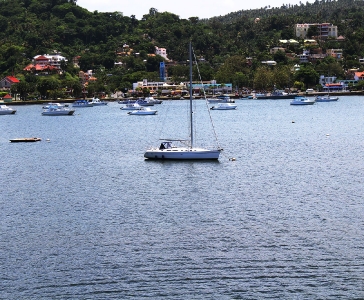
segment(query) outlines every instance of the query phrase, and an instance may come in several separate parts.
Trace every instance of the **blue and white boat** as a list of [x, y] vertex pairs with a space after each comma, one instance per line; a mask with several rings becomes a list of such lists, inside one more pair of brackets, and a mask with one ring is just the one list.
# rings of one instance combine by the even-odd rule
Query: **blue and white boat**
[[72, 106], [75, 107], [92, 107], [94, 106], [93, 103], [90, 102], [86, 100], [84, 100], [80, 99], [82, 100], [77, 100], [74, 102], [73, 102]]
[[88, 102], [91, 103], [95, 106], [104, 106], [108, 104], [108, 102], [100, 100], [99, 98], [92, 98], [92, 100]]
[[135, 103], [139, 104], [141, 106], [154, 106], [154, 102], [147, 99], [143, 99], [141, 98], [137, 100], [136, 101]]

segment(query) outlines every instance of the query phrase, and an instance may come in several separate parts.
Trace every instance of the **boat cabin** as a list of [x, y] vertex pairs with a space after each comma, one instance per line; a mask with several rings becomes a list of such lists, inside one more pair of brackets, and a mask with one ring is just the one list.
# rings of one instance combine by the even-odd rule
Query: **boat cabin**
[[162, 142], [159, 148], [160, 150], [167, 149], [171, 149], [172, 147], [172, 142], [170, 141], [164, 141], [166, 142]]

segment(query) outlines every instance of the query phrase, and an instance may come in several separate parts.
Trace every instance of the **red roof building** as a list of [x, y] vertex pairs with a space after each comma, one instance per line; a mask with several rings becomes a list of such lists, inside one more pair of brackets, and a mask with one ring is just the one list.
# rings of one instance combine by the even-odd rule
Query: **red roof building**
[[10, 88], [12, 85], [20, 82], [16, 77], [12, 76], [8, 76], [4, 78], [0, 81], [0, 88], [6, 89], [10, 89]]

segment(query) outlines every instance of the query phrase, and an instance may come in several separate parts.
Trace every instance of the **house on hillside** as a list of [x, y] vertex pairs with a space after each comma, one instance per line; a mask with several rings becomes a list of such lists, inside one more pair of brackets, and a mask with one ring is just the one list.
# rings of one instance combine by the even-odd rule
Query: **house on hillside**
[[296, 37], [302, 38], [306, 38], [307, 37], [308, 29], [311, 27], [316, 27], [317, 29], [317, 38], [321, 40], [325, 40], [329, 37], [337, 39], [338, 35], [337, 26], [327, 23], [314, 23], [310, 24], [304, 23], [306, 24], [295, 24], [295, 31]]
[[12, 85], [20, 82], [16, 77], [12, 76], [8, 76], [4, 78], [0, 81], [0, 88], [5, 89], [10, 89]]
[[48, 74], [48, 72], [61, 72], [61, 65], [62, 61], [67, 62], [66, 58], [62, 56], [56, 51], [52, 54], [36, 55], [33, 59], [32, 63], [25, 67], [24, 70], [30, 72], [42, 72], [46, 74]]
[[156, 46], [155, 47], [155, 54], [160, 56], [167, 60], [169, 60], [167, 56], [167, 52], [166, 48], [160, 48]]
[[358, 81], [363, 80], [364, 80], [364, 72], [355, 72], [354, 75], [354, 80]]

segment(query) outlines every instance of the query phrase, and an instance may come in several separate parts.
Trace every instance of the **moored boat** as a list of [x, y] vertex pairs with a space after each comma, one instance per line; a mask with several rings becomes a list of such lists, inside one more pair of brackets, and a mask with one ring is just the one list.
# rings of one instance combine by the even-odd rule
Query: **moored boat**
[[144, 101], [145, 100], [154, 104], [160, 104], [164, 101], [156, 99], [155, 98], [150, 96], [151, 97], [145, 97]]
[[[189, 108], [189, 127], [190, 131], [188, 140], [176, 139], [163, 139], [159, 146], [150, 148], [144, 153], [144, 157], [148, 159], [175, 160], [217, 160], [222, 150], [221, 148], [210, 149], [195, 147], [194, 142], [193, 116], [194, 114], [192, 102], [193, 102], [192, 89], [192, 46], [190, 41], [189, 48], [189, 58], [190, 66], [189, 64], [190, 74], [190, 88], [189, 95], [190, 93]], [[173, 143], [178, 142], [182, 144], [181, 146], [177, 146]]]
[[143, 108], [143, 106], [138, 105], [140, 104], [134, 103], [126, 103], [128, 104], [124, 104], [126, 105], [120, 108], [122, 110], [142, 110]]
[[16, 112], [16, 110], [7, 106], [8, 105], [0, 105], [0, 115], [4, 115], [15, 114]]
[[75, 111], [75, 110], [70, 109], [67, 107], [59, 107], [55, 105], [55, 106], [50, 105], [48, 108], [43, 110], [42, 115], [51, 116], [68, 115], [73, 115]]
[[52, 106], [52, 107], [56, 107], [59, 108], [68, 107], [68, 104], [64, 104], [55, 102], [49, 102], [47, 105], [43, 106], [43, 109], [47, 109]]
[[313, 105], [315, 103], [315, 99], [310, 99], [306, 97], [302, 96], [296, 96], [290, 103], [290, 105]]
[[108, 102], [100, 100], [99, 98], [92, 98], [91, 101], [88, 102], [92, 104], [95, 106], [103, 106], [108, 104]]
[[233, 103], [236, 101], [232, 99], [231, 99], [229, 95], [225, 94], [221, 94], [223, 95], [220, 95], [215, 98], [211, 98], [207, 99], [208, 103], [212, 104], [213, 103]]
[[157, 114], [157, 110], [153, 110], [148, 107], [141, 107], [141, 109], [139, 109], [128, 112], [129, 115], [153, 115]]
[[86, 100], [81, 99], [79, 100], [75, 100], [77, 101], [73, 102], [72, 106], [75, 107], [93, 107], [94, 105]]
[[318, 102], [329, 102], [336, 101], [340, 98], [336, 96], [325, 95], [319, 96], [320, 95], [316, 96], [315, 101]]
[[256, 94], [256, 99], [260, 100], [267, 99], [294, 99], [297, 95], [297, 93], [288, 93], [281, 90], [274, 90], [273, 92], [264, 94]]
[[235, 110], [237, 107], [237, 105], [230, 103], [218, 103], [217, 106], [213, 106], [209, 109], [214, 110]]
[[22, 138], [10, 139], [10, 142], [14, 143], [21, 142], [34, 142], [41, 141], [41, 138], [36, 137], [33, 137], [29, 138]]

